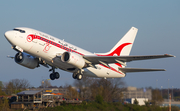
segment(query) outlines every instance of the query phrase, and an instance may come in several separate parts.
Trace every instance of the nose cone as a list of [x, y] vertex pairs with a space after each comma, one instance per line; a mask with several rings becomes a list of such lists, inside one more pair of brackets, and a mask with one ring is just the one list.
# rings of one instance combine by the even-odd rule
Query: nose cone
[[6, 31], [4, 35], [6, 38], [7, 39], [9, 40], [12, 36], [12, 32], [11, 31], [7, 31], [7, 33]]
[[13, 39], [14, 37], [14, 33], [11, 31], [7, 31], [7, 33], [6, 31], [4, 35], [8, 41], [12, 44]]

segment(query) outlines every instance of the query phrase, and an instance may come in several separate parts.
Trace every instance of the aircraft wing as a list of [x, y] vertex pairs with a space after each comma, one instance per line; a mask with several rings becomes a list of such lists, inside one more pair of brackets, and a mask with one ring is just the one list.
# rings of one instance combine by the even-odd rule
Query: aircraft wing
[[84, 60], [85, 58], [89, 63], [94, 64], [100, 64], [105, 63], [103, 64], [115, 63], [119, 63], [123, 65], [124, 62], [128, 62], [137, 60], [141, 60], [156, 59], [161, 58], [172, 57], [176, 57], [174, 56], [169, 54], [166, 54], [162, 55], [155, 55], [139, 56], [84, 56]]
[[125, 73], [134, 72], [141, 72], [154, 71], [165, 71], [165, 69], [150, 69], [136, 68], [120, 68], [119, 66], [119, 70]]

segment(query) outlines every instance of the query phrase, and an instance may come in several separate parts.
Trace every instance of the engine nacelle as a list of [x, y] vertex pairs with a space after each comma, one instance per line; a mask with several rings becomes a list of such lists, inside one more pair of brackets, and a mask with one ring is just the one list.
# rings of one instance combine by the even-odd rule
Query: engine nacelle
[[85, 62], [81, 55], [79, 55], [75, 53], [68, 52], [64, 52], [61, 57], [61, 60], [66, 63], [70, 64], [80, 69], [81, 69], [85, 66]]
[[32, 56], [26, 53], [21, 52], [20, 54], [20, 52], [16, 54], [14, 59], [16, 63], [17, 63], [23, 66], [28, 68], [33, 69], [37, 67], [39, 65], [38, 60], [37, 60]]

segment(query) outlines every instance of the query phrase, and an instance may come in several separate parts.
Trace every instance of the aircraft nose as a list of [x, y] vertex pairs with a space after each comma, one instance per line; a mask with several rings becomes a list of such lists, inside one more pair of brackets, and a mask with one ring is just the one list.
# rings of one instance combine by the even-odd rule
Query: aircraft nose
[[5, 32], [4, 36], [5, 36], [8, 42], [13, 45], [14, 37], [14, 32], [12, 31], [8, 31], [6, 32]]
[[9, 31], [5, 32], [4, 36], [9, 40], [11, 39], [13, 35], [12, 32], [13, 31]]

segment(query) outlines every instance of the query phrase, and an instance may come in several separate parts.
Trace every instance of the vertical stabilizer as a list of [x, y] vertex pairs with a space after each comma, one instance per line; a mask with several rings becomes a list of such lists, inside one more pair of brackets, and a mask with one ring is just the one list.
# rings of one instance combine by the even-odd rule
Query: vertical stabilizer
[[138, 29], [134, 27], [132, 27], [123, 37], [108, 53], [104, 53], [98, 54], [96, 55], [103, 56], [127, 56], [129, 55], [135, 39], [136, 35], [138, 31]]

